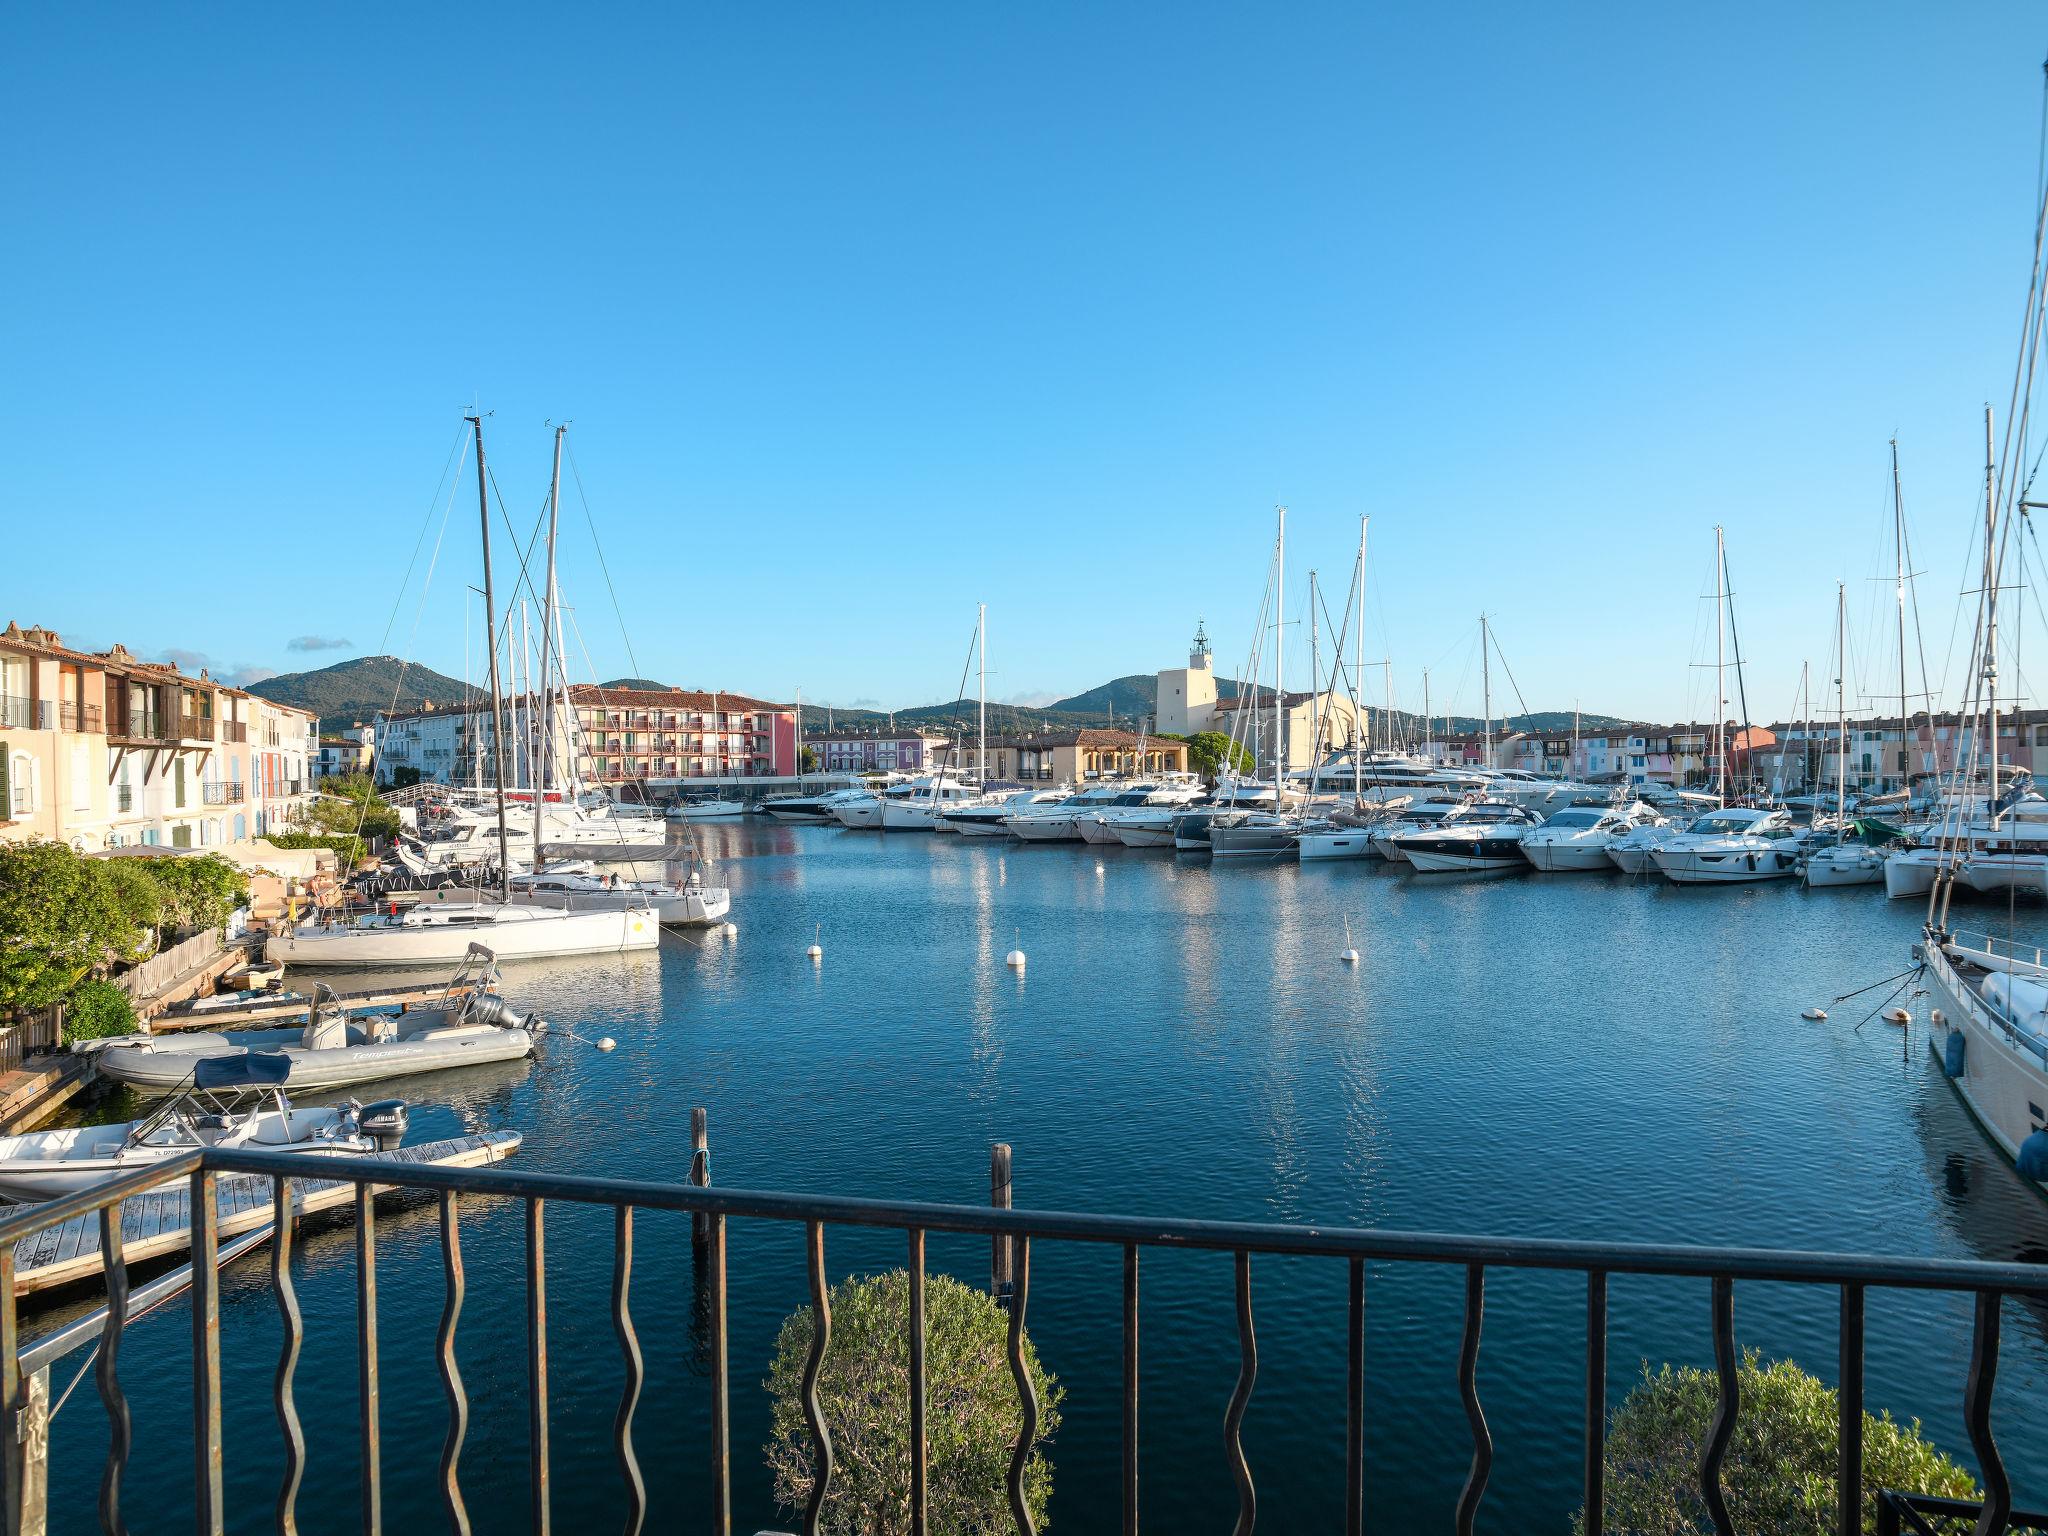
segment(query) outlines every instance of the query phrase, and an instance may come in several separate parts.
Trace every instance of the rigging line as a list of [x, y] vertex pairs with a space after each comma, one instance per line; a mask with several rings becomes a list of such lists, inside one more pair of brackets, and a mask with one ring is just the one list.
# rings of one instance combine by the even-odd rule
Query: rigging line
[[1489, 625], [1489, 633], [1494, 651], [1501, 661], [1518, 701], [1522, 706], [1521, 714], [1526, 726], [1530, 722], [1531, 712], [1500, 646], [1497, 633], [1497, 626]]
[[1728, 629], [1735, 655], [1734, 666], [1746, 740], [1751, 733], [1751, 722], [1746, 699], [1746, 684], [1738, 634], [1736, 627], [1732, 585], [1728, 580], [1728, 561], [1724, 542], [1721, 561], [1721, 587], [1726, 594]]
[[441, 490], [452, 471], [458, 467], [455, 461], [458, 455], [464, 456], [469, 434], [467, 423], [464, 423], [452, 445], [434, 492], [430, 497], [424, 518], [405, 572], [395, 595], [392, 609], [380, 638], [379, 646], [380, 652], [387, 645], [420, 551], [424, 543], [427, 530], [432, 524], [434, 503], [441, 499]]
[[565, 435], [563, 440], [571, 470], [604, 577], [630, 663], [635, 675], [641, 674], [601, 544], [582, 481], [574, 450]]
[[[942, 781], [950, 768], [956, 751], [964, 749], [964, 729], [960, 720], [960, 709], [964, 702], [965, 681], [973, 666], [975, 646], [980, 627], [979, 623], [970, 638], [950, 723], [949, 740], [938, 779]], [[932, 803], [936, 805], [942, 783], [935, 781], [932, 790]]]

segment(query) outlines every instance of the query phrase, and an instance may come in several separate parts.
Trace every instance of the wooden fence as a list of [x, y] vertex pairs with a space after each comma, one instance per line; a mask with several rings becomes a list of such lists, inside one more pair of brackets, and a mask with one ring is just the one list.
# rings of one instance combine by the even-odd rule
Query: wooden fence
[[112, 980], [133, 1002], [146, 999], [188, 971], [205, 963], [224, 948], [220, 930], [213, 928], [201, 932], [163, 951]]
[[27, 1056], [57, 1049], [61, 1039], [64, 1005], [56, 1004], [48, 1009], [28, 1016], [0, 1031], [0, 1074], [15, 1071]]

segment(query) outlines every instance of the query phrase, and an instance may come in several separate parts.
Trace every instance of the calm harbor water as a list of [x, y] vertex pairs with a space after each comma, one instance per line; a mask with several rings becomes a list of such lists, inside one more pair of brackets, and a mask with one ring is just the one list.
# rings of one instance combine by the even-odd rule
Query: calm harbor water
[[[558, 1034], [535, 1062], [393, 1085], [416, 1103], [415, 1136], [505, 1125], [526, 1134], [522, 1163], [561, 1171], [683, 1179], [690, 1106], [708, 1106], [718, 1183], [961, 1201], [985, 1200], [988, 1143], [1013, 1143], [1019, 1206], [1493, 1233], [2048, 1260], [2048, 1211], [1971, 1124], [1924, 1048], [1847, 1003], [1811, 1024], [1800, 1009], [1904, 970], [1921, 911], [1868, 890], [1690, 890], [1591, 876], [1413, 877], [1376, 864], [1221, 867], [1154, 852], [741, 825], [702, 829], [734, 896], [737, 936], [665, 937], [658, 956], [509, 968], [507, 995], [620, 1049], [606, 1056]], [[1341, 1518], [1345, 1316], [1342, 1262], [1255, 1260], [1260, 1373], [1244, 1431], [1265, 1530], [1333, 1529]], [[1576, 1276], [1493, 1272], [1478, 1377], [1498, 1451], [1482, 1529], [1562, 1531], [1577, 1503], [1584, 1283]], [[1150, 1529], [1219, 1528], [1234, 1516], [1220, 1424], [1238, 1364], [1228, 1255], [1145, 1258], [1143, 1504]], [[1374, 1268], [1368, 1287], [1369, 1517], [1384, 1529], [1447, 1523], [1471, 1453], [1455, 1379], [1462, 1273]], [[1054, 1459], [1053, 1529], [1111, 1531], [1119, 1518], [1119, 1253], [1042, 1244], [1034, 1252], [1029, 1327], [1068, 1395]], [[609, 1316], [610, 1214], [555, 1208], [549, 1231], [555, 1509], [562, 1530], [612, 1527], [625, 1507], [610, 1437], [622, 1376]], [[634, 1429], [655, 1529], [695, 1529], [708, 1499], [705, 1335], [686, 1217], [641, 1216], [632, 1298], [648, 1375]], [[464, 1209], [468, 1295], [457, 1346], [472, 1408], [460, 1474], [478, 1531], [526, 1528], [523, 1214], [501, 1204]], [[447, 1417], [432, 1354], [442, 1295], [435, 1210], [415, 1204], [380, 1221], [386, 1528], [438, 1528], [436, 1465]], [[310, 1232], [296, 1262], [309, 1333], [297, 1380], [311, 1450], [300, 1511], [307, 1530], [351, 1528], [358, 1494], [352, 1235], [340, 1226]], [[769, 1422], [762, 1382], [782, 1316], [806, 1299], [801, 1229], [737, 1222], [729, 1258], [735, 1529], [795, 1525], [773, 1506], [759, 1453]], [[1968, 1304], [1944, 1295], [1872, 1294], [1867, 1397], [1963, 1457]], [[120, 1362], [136, 1411], [130, 1498], [136, 1529], [181, 1524], [190, 1486], [189, 1314], [176, 1305], [134, 1326]], [[279, 1327], [261, 1263], [224, 1281], [227, 1476], [232, 1529], [267, 1530], [282, 1456], [269, 1398]], [[1613, 1401], [1645, 1360], [1711, 1363], [1706, 1285], [1619, 1278], [1610, 1294]], [[2048, 1316], [2009, 1307], [1995, 1421], [2022, 1502], [2048, 1504]], [[1738, 1342], [1833, 1377], [1835, 1295], [1761, 1284], [1736, 1290]], [[88, 1380], [57, 1417], [52, 1450], [54, 1530], [89, 1530], [106, 1426]], [[831, 1229], [825, 1242], [833, 1277], [901, 1264], [899, 1237]], [[984, 1282], [986, 1244], [933, 1238], [930, 1264]], [[2048, 919], [2022, 910], [2015, 932], [2042, 943]], [[1337, 963], [1346, 916], [1363, 963]], [[1014, 943], [1031, 956], [1023, 976], [1001, 964]]]

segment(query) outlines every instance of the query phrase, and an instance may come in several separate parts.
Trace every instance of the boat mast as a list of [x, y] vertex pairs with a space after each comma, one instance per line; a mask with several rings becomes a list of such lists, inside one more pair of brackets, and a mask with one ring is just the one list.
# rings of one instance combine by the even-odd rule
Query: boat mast
[[1325, 722], [1319, 665], [1319, 626], [1317, 596], [1317, 572], [1312, 568], [1309, 574], [1309, 601], [1311, 657], [1311, 687], [1314, 691], [1311, 702], [1312, 734], [1310, 798], [1317, 793], [1322, 752], [1322, 739]]
[[1484, 717], [1483, 726], [1483, 768], [1490, 771], [1492, 767], [1492, 722], [1490, 698], [1490, 680], [1489, 657], [1490, 638], [1487, 617], [1482, 613], [1480, 617], [1482, 649], [1482, 680]]
[[1725, 546], [1723, 525], [1715, 525], [1717, 606], [1715, 750], [1717, 806], [1725, 807], [1727, 800], [1727, 764], [1725, 722], [1726, 711], [1725, 688]]
[[1845, 814], [1848, 741], [1846, 726], [1845, 678], [1846, 667], [1845, 588], [1838, 581], [1837, 677], [1838, 711], [1838, 784], [1837, 813], [1838, 819]]
[[542, 868], [543, 813], [546, 788], [553, 776], [554, 716], [551, 687], [558, 636], [555, 627], [557, 596], [556, 571], [556, 544], [558, 529], [559, 479], [566, 424], [555, 429], [550, 491], [542, 633], [539, 770], [533, 786], [533, 864], [536, 872]]
[[1993, 410], [1988, 404], [1985, 411], [1986, 465], [1986, 536], [1984, 571], [1986, 623], [1983, 668], [1983, 679], [1987, 703], [1992, 829], [1996, 831], [2000, 818], [1999, 801], [2002, 793], [1999, 782], [1997, 676], [1997, 597], [1995, 456], [1993, 445]]
[[986, 603], [978, 603], [977, 654], [979, 672], [978, 781], [981, 791], [986, 793], [987, 777], [986, 717], [986, 629], [985, 625]]
[[509, 851], [505, 807], [505, 748], [503, 706], [496, 641], [487, 475], [480, 414], [467, 417], [475, 432], [484, 579], [485, 626], [488, 644], [493, 733], [493, 750], [496, 791], [500, 887], [503, 898], [510, 899]]
[[1429, 756], [1429, 750], [1432, 744], [1433, 732], [1433, 715], [1430, 691], [1429, 669], [1425, 668], [1423, 672], [1424, 712], [1424, 734], [1423, 751], [1425, 757]]
[[1366, 569], [1367, 540], [1369, 529], [1369, 515], [1361, 516], [1361, 533], [1358, 560], [1356, 611], [1354, 627], [1354, 661], [1352, 681], [1352, 697], [1353, 713], [1350, 732], [1354, 770], [1354, 800], [1362, 800], [1362, 759], [1365, 749], [1361, 731], [1360, 691], [1362, 686], [1362, 640]]
[[1276, 507], [1277, 518], [1274, 615], [1275, 619], [1274, 764], [1275, 810], [1279, 809], [1284, 791], [1286, 703], [1284, 687], [1284, 604], [1285, 506]]
[[1900, 747], [1900, 789], [1907, 789], [1910, 773], [1910, 747], [1908, 743], [1908, 715], [1906, 629], [1906, 591], [1903, 546], [1904, 535], [1902, 494], [1900, 485], [1896, 437], [1890, 443], [1895, 514], [1896, 592], [1901, 720]]

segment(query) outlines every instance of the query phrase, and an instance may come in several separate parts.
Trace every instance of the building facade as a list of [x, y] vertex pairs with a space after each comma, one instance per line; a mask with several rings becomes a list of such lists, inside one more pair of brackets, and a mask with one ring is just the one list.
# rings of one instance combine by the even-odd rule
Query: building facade
[[[926, 773], [947, 763], [950, 740], [944, 732], [899, 728], [865, 732], [837, 731], [806, 733], [802, 745], [813, 753], [818, 773]], [[971, 765], [971, 758], [954, 757], [950, 765], [956, 769]]]
[[1108, 728], [991, 738], [988, 747], [988, 768], [991, 779], [1076, 784], [1100, 777], [1189, 771], [1187, 743]]
[[[1206, 731], [1231, 735], [1254, 750], [1262, 772], [1270, 772], [1275, 751], [1272, 690], [1256, 690], [1233, 697], [1220, 697], [1207, 634], [1198, 626], [1186, 667], [1160, 670], [1156, 678], [1154, 730], [1165, 735], [1189, 736]], [[1280, 735], [1286, 771], [1304, 770], [1335, 753], [1348, 753], [1369, 738], [1365, 709], [1354, 710], [1350, 697], [1336, 692], [1288, 692]]]
[[579, 684], [568, 691], [575, 718], [578, 772], [586, 782], [611, 786], [633, 783], [655, 787], [675, 787], [689, 781], [793, 776], [798, 772], [797, 708], [737, 694], [676, 689], [627, 691]]
[[54, 632], [11, 623], [0, 637], [0, 839], [42, 838], [63, 841], [86, 853], [121, 846], [207, 847], [248, 840], [295, 818], [307, 803], [306, 762], [318, 726], [314, 716], [168, 665], [144, 662], [119, 645], [101, 654], [66, 648]]
[[318, 740], [316, 754], [309, 766], [314, 781], [370, 772], [374, 761], [375, 727], [358, 725], [334, 734], [321, 736]]

